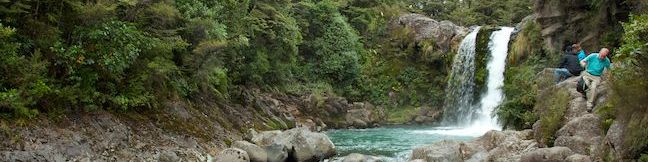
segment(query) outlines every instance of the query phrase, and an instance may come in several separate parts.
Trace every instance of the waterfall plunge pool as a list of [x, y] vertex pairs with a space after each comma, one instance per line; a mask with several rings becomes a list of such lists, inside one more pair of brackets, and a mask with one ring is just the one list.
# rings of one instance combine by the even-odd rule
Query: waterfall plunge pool
[[446, 140], [469, 141], [479, 136], [483, 135], [484, 131], [467, 128], [441, 127], [408, 125], [396, 125], [394, 126], [387, 126], [378, 128], [360, 129], [343, 129], [327, 131], [327, 134], [334, 144], [337, 151], [337, 157], [345, 156], [352, 153], [358, 153], [368, 155], [378, 156], [387, 161], [408, 161], [412, 150], [417, 147], [431, 144], [439, 141]]
[[[448, 94], [445, 106], [447, 112], [457, 112], [444, 116], [444, 122], [455, 121], [454, 125], [463, 125], [467, 127], [442, 127], [420, 126], [406, 126], [406, 125], [367, 129], [354, 129], [332, 130], [327, 133], [334, 144], [338, 153], [338, 157], [347, 155], [351, 153], [358, 153], [382, 157], [386, 161], [408, 161], [412, 149], [439, 141], [446, 140], [468, 141], [482, 135], [490, 130], [500, 130], [501, 128], [491, 113], [502, 102], [503, 96], [501, 88], [504, 83], [504, 72], [510, 37], [515, 28], [503, 27], [499, 30], [492, 33], [490, 37], [489, 46], [491, 57], [487, 64], [488, 73], [487, 90], [482, 97], [479, 105], [474, 105], [472, 95], [474, 86], [474, 82], [464, 82], [468, 80], [474, 80], [474, 68], [475, 42], [480, 27], [476, 27], [462, 42], [458, 54], [455, 58], [448, 85]], [[473, 114], [477, 115], [477, 120], [473, 120]]]

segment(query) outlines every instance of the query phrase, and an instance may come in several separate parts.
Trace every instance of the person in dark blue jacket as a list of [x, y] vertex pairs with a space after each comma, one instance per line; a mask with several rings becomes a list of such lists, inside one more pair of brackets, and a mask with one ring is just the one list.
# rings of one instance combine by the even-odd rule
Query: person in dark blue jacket
[[576, 53], [581, 51], [576, 51], [576, 49], [570, 47], [572, 47], [573, 46], [569, 46], [565, 51], [565, 54], [562, 59], [558, 67], [554, 72], [554, 76], [556, 84], [557, 83], [559, 83], [570, 77], [574, 76], [578, 76], [583, 71], [583, 67], [580, 64], [579, 59]]

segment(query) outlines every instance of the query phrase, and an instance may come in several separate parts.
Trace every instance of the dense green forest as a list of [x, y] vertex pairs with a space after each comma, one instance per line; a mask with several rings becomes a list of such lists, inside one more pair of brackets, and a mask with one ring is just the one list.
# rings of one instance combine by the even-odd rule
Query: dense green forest
[[[427, 55], [419, 50], [406, 33], [393, 33], [386, 30], [390, 20], [402, 13], [413, 12], [432, 15], [437, 18], [453, 20], [463, 25], [487, 24], [512, 25], [522, 17], [510, 17], [512, 11], [527, 16], [530, 4], [517, 1], [499, 3], [476, 1], [398, 1], [394, 0], [290, 1], [251, 0], [244, 1], [164, 0], [157, 1], [111, 0], [86, 1], [78, 0], [53, 1], [43, 0], [0, 1], [2, 52], [0, 87], [0, 110], [5, 117], [33, 117], [39, 113], [62, 110], [81, 110], [106, 109], [114, 110], [155, 109], [160, 101], [192, 98], [206, 94], [216, 94], [220, 99], [236, 101], [244, 88], [254, 87], [291, 93], [332, 93], [358, 101], [368, 101], [395, 106], [439, 105], [443, 99], [443, 88], [448, 58]], [[389, 92], [399, 94], [389, 101]]]

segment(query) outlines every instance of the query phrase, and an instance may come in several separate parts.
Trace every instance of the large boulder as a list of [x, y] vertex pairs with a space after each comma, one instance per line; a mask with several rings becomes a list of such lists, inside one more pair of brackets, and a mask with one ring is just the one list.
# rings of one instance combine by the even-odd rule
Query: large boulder
[[426, 106], [422, 106], [424, 107], [419, 107], [419, 112], [416, 117], [414, 117], [413, 121], [420, 124], [427, 123], [433, 123], [439, 120], [443, 111], [443, 110], [430, 107]]
[[565, 124], [562, 128], [557, 131], [556, 136], [557, 137], [553, 144], [556, 146], [564, 146], [569, 148], [576, 153], [586, 155], [590, 155], [597, 152], [597, 148], [600, 144], [601, 137], [600, 133], [604, 131], [600, 127], [600, 118], [593, 114], [588, 114], [571, 120]]
[[267, 133], [263, 132], [258, 134], [258, 137], [253, 137], [253, 140], [256, 139], [255, 143], [261, 146], [266, 147], [274, 145], [279, 145], [277, 148], [281, 149], [284, 145], [289, 151], [289, 157], [295, 158], [287, 160], [304, 161], [320, 161], [335, 155], [335, 147], [329, 138], [325, 134], [312, 132], [305, 128], [295, 128], [276, 134], [276, 132]]
[[371, 127], [379, 123], [383, 120], [385, 116], [384, 111], [381, 107], [377, 107], [367, 102], [354, 102], [351, 108], [346, 111], [345, 119], [347, 124], [356, 128], [364, 128]]
[[628, 157], [629, 153], [627, 147], [624, 147], [623, 135], [623, 131], [624, 129], [622, 124], [618, 121], [614, 121], [608, 130], [604, 140], [606, 145], [607, 145], [613, 154], [613, 158], [617, 160], [622, 161], [622, 159], [628, 159], [633, 157]]
[[434, 40], [436, 47], [435, 49], [439, 49], [444, 52], [448, 52], [456, 48], [465, 35], [468, 33], [468, 29], [464, 27], [458, 26], [448, 21], [442, 21], [440, 22], [423, 15], [417, 14], [405, 14], [400, 16], [397, 20], [392, 23], [391, 27], [394, 28], [408, 28], [413, 29], [415, 41]]
[[[475, 143], [481, 146], [488, 152], [487, 157], [484, 158], [488, 160], [479, 160], [482, 161], [503, 161], [501, 162], [510, 161], [519, 161], [522, 154], [532, 151], [537, 149], [538, 145], [532, 137], [532, 130], [524, 130], [522, 131], [490, 131], [481, 137], [469, 143]], [[480, 159], [479, 153], [475, 153], [470, 159]]]
[[550, 148], [542, 148], [523, 154], [521, 158], [521, 161], [546, 162], [559, 161], [563, 161], [568, 157], [574, 154], [574, 152], [568, 148], [566, 147], [552, 147]]
[[412, 152], [411, 156], [411, 160], [422, 159], [428, 162], [450, 162], [463, 161], [462, 155], [460, 149], [460, 142], [454, 141], [445, 140], [433, 144], [415, 148]]
[[370, 123], [368, 122], [372, 122], [370, 118], [371, 112], [370, 110], [364, 109], [350, 109], [352, 110], [348, 110], [346, 115], [345, 118], [346, 122], [357, 128], [367, 128]]
[[217, 162], [250, 162], [250, 160], [247, 152], [243, 150], [236, 148], [229, 148], [222, 151], [215, 157], [214, 161]]
[[592, 162], [591, 158], [588, 156], [583, 155], [579, 154], [576, 154], [572, 155], [566, 158], [566, 161], [571, 162]]
[[360, 154], [356, 153], [353, 153], [335, 160], [332, 162], [382, 162], [383, 160], [379, 157], [367, 155]]
[[252, 134], [251, 142], [252, 142], [257, 145], [262, 146], [267, 146], [273, 143], [276, 136], [280, 135], [282, 132], [278, 130], [273, 130], [275, 131], [266, 131]]
[[270, 144], [272, 145], [265, 146], [265, 151], [267, 154], [267, 161], [270, 162], [283, 162], [287, 160], [289, 155], [289, 151], [287, 147], [285, 145], [277, 144]]
[[332, 156], [335, 155], [335, 147], [330, 139], [325, 134], [321, 133], [315, 133], [303, 128], [297, 128], [288, 130], [277, 136], [274, 142], [286, 145], [288, 148], [292, 148], [293, 153], [291, 157], [294, 157], [296, 161], [319, 161]]
[[233, 148], [238, 148], [247, 152], [251, 162], [266, 162], [268, 158], [268, 156], [265, 150], [258, 146], [249, 142], [245, 141], [237, 141], [231, 144]]

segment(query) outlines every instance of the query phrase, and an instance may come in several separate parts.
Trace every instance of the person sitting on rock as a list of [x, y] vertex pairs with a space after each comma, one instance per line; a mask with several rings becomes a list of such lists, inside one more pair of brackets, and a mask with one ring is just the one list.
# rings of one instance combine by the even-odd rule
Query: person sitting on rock
[[597, 86], [601, 83], [601, 76], [605, 69], [609, 69], [611, 64], [610, 60], [606, 56], [611, 52], [606, 48], [602, 48], [599, 53], [593, 53], [588, 56], [579, 63], [586, 68], [586, 72], [583, 74], [583, 78], [588, 88], [586, 96], [587, 96], [587, 103], [588, 111], [592, 110], [594, 106], [594, 102], [596, 101], [597, 90]]
[[566, 50], [566, 52], [561, 61], [558, 68], [554, 71], [554, 76], [556, 84], [561, 82], [570, 77], [580, 75], [581, 71], [583, 71], [583, 69], [579, 63], [578, 57], [576, 55], [576, 50], [570, 47], [572, 47], [573, 46], [568, 46]]
[[578, 44], [573, 44], [572, 47], [574, 51], [576, 51], [578, 57], [578, 61], [581, 61], [589, 55], [588, 52], [581, 48], [580, 44], [576, 43]]

